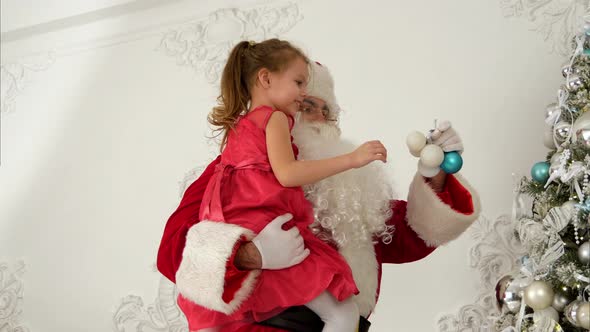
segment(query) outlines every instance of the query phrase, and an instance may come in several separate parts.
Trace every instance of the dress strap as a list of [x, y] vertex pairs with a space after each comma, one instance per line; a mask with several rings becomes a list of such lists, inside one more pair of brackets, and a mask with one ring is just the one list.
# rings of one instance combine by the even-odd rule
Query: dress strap
[[[275, 112], [279, 110], [277, 110], [272, 109], [274, 110], [272, 110], [266, 114], [263, 123], [264, 127], [262, 128], [266, 128], [267, 125], [271, 115]], [[294, 124], [294, 118], [290, 115], [289, 114], [285, 114], [288, 118], [288, 123], [290, 132], [293, 128]]]
[[269, 120], [270, 120], [270, 116], [277, 110], [271, 109], [270, 111], [266, 113], [263, 122], [263, 128], [265, 129], [267, 125]]
[[[245, 117], [261, 129], [265, 130], [271, 115], [278, 110], [266, 105], [262, 105], [257, 107], [249, 112]], [[287, 114], [289, 125], [289, 129], [292, 130], [294, 123], [294, 118]]]

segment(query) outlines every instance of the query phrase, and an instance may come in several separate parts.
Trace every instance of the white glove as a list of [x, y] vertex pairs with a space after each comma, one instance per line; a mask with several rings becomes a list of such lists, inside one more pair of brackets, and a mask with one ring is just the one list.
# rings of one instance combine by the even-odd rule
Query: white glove
[[305, 248], [303, 239], [299, 232], [298, 228], [294, 227], [286, 231], [281, 226], [293, 218], [292, 214], [285, 214], [276, 218], [267, 225], [252, 241], [260, 253], [262, 260], [262, 269], [276, 270], [287, 268], [300, 263], [309, 255], [310, 251]]
[[444, 152], [457, 151], [460, 155], [464, 149], [462, 141], [458, 133], [451, 127], [451, 122], [444, 120], [438, 123], [437, 128], [432, 132], [431, 136], [432, 140], [432, 144], [440, 146]]

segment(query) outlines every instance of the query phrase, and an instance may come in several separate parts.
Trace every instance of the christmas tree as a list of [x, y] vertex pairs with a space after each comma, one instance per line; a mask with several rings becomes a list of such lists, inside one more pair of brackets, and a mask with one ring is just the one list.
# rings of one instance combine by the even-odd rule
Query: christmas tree
[[[557, 99], [547, 107], [545, 120], [547, 127], [543, 142], [550, 150], [544, 161], [532, 165], [531, 177], [522, 179], [517, 190], [521, 196], [515, 201], [515, 233], [527, 253], [520, 259], [519, 270], [501, 278], [496, 285], [496, 299], [502, 313], [496, 323], [496, 331], [585, 331], [590, 329], [590, 280], [589, 276], [590, 248], [590, 76], [590, 22], [586, 22], [583, 30], [573, 40], [573, 51], [568, 63], [561, 69], [565, 82], [559, 89]], [[531, 209], [524, 209], [522, 202], [527, 196], [530, 200]]]

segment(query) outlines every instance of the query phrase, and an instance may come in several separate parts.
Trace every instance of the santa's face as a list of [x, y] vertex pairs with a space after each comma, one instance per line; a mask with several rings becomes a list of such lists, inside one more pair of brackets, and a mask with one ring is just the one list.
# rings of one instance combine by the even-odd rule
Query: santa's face
[[295, 118], [296, 119], [292, 134], [295, 140], [302, 144], [309, 145], [306, 143], [309, 143], [328, 140], [328, 141], [339, 140], [341, 133], [336, 121], [329, 120], [330, 110], [329, 110], [325, 101], [319, 98], [310, 96], [306, 96]]
[[301, 121], [309, 123], [319, 122], [320, 123], [325, 123], [327, 119], [329, 114], [329, 110], [327, 105], [325, 101], [319, 98], [311, 96], [306, 96], [301, 104], [299, 109]]

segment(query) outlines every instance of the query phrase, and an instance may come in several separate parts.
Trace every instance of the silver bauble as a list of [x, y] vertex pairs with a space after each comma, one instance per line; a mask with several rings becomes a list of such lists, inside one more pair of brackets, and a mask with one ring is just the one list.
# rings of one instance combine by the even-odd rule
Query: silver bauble
[[554, 295], [554, 293], [550, 285], [543, 281], [537, 280], [532, 282], [529, 286], [525, 288], [524, 293], [523, 299], [527, 305], [535, 310], [539, 310], [544, 309], [551, 305]]
[[559, 144], [563, 143], [569, 136], [569, 135], [571, 128], [571, 124], [565, 121], [560, 121], [555, 125], [553, 129], [556, 139]]
[[586, 241], [579, 246], [578, 251], [578, 258], [581, 263], [587, 266], [590, 262], [590, 242]]
[[578, 307], [576, 311], [576, 318], [577, 326], [581, 327], [585, 329], [590, 329], [590, 303], [586, 302], [582, 302]]
[[560, 290], [558, 290], [555, 294], [553, 299], [552, 306], [555, 309], [560, 312], [563, 312], [566, 306], [574, 300], [574, 297], [567, 293]]
[[582, 301], [578, 300], [574, 300], [576, 301], [573, 301], [565, 307], [564, 312], [563, 312], [565, 317], [571, 325], [577, 326], [577, 310]]
[[513, 313], [517, 313], [521, 305], [521, 297], [519, 293], [521, 290], [513, 281], [513, 276], [508, 275], [501, 278], [497, 283], [495, 290], [496, 297], [498, 309], [502, 311], [503, 306], [509, 311]]
[[556, 104], [558, 103], [552, 103], [548, 105], [547, 106], [545, 110], [545, 119], [549, 118], [549, 117], [560, 110], [560, 107]]
[[569, 64], [567, 64], [563, 66], [561, 71], [564, 78], [567, 78], [567, 76], [572, 74], [575, 72]]
[[575, 132], [576, 143], [583, 145], [587, 148], [590, 148], [590, 129], [581, 129]]
[[590, 143], [587, 141], [590, 140], [590, 133], [589, 135], [590, 127], [590, 112], [586, 111], [579, 116], [575, 121], [572, 127], [573, 133], [575, 133], [574, 138], [574, 142], [581, 140], [580, 144], [585, 144], [586, 146], [590, 146]]
[[575, 74], [573, 74], [568, 77], [566, 84], [566, 88], [571, 92], [575, 92], [576, 91], [584, 85], [584, 83], [580, 76]]

